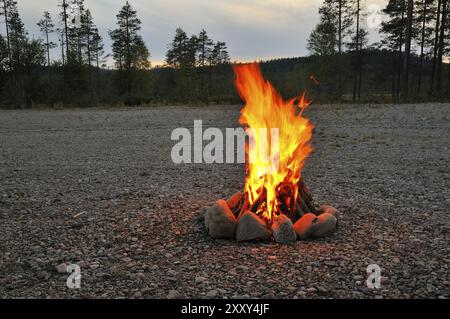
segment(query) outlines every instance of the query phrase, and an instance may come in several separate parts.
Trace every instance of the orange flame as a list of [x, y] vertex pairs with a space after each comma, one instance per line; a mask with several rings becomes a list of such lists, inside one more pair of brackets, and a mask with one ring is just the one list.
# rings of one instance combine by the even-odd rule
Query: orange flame
[[[280, 185], [286, 183], [292, 185], [295, 200], [298, 194], [298, 183], [301, 177], [301, 171], [307, 158], [312, 153], [312, 147], [310, 143], [312, 136], [313, 126], [307, 118], [303, 117], [303, 111], [309, 104], [304, 94], [289, 101], [284, 101], [271, 84], [264, 78], [257, 63], [232, 66], [236, 76], [235, 81], [237, 89], [245, 104], [241, 112], [239, 122], [250, 129], [254, 147], [246, 147], [248, 160], [247, 165], [247, 175], [245, 185], [245, 191], [248, 197], [249, 204], [252, 205], [264, 192], [265, 202], [256, 213], [270, 223], [280, 213], [278, 209], [277, 190]], [[278, 136], [271, 134], [272, 129], [278, 129]]]

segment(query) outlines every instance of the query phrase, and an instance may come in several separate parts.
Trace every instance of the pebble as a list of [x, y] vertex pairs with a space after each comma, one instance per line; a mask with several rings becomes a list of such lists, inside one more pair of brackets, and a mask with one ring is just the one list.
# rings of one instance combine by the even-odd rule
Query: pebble
[[56, 266], [56, 271], [59, 273], [67, 273], [67, 269], [68, 265], [66, 263], [62, 263]]
[[218, 291], [216, 290], [211, 290], [205, 295], [209, 298], [213, 298], [217, 296], [218, 295]]
[[167, 296], [168, 299], [179, 299], [181, 298], [181, 294], [176, 290], [170, 290]]

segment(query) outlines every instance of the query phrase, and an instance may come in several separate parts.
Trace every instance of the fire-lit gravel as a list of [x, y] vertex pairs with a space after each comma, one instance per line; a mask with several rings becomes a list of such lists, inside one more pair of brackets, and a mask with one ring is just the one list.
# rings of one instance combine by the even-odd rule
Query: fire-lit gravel
[[[171, 160], [171, 131], [177, 127], [192, 127], [194, 119], [202, 119], [205, 127], [237, 127], [238, 106], [152, 108], [148, 109], [43, 111], [0, 111], [0, 297], [52, 297], [108, 297], [163, 298], [169, 297], [232, 298], [242, 297], [259, 298], [450, 298], [450, 173], [449, 168], [450, 104], [423, 104], [419, 105], [329, 106], [312, 106], [308, 113], [316, 126], [314, 137], [315, 152], [306, 165], [304, 177], [317, 203], [327, 203], [338, 207], [342, 216], [337, 234], [326, 239], [301, 241], [291, 245], [279, 245], [271, 242], [239, 244], [233, 241], [216, 241], [206, 235], [198, 216], [200, 209], [243, 188], [244, 166], [232, 164], [174, 165]], [[66, 288], [67, 274], [58, 272], [56, 268], [62, 261], [81, 265], [81, 290]], [[382, 269], [381, 289], [368, 289], [366, 267], [377, 263]]]

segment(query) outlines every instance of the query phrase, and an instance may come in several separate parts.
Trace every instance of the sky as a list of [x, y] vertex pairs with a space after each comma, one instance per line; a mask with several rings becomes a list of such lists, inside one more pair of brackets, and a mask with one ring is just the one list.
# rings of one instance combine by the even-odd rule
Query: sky
[[[318, 21], [319, 17], [317, 12], [322, 0], [129, 0], [131, 4], [137, 12], [142, 22], [142, 28], [141, 33], [151, 53], [151, 61], [153, 65], [159, 65], [163, 63], [167, 47], [173, 37], [177, 27], [181, 27], [189, 34], [197, 34], [204, 28], [213, 40], [226, 42], [232, 61], [253, 61], [284, 57], [304, 56], [308, 54], [306, 46], [308, 37]], [[85, 0], [86, 7], [90, 9], [106, 45], [106, 51], [109, 52], [111, 42], [107, 31], [115, 28], [116, 15], [126, 0]], [[31, 37], [42, 37], [36, 24], [45, 10], [50, 11], [55, 22], [59, 10], [57, 6], [62, 0], [17, 0], [21, 16]], [[363, 0], [367, 6], [375, 4], [382, 8], [388, 0]], [[371, 42], [378, 40], [376, 27], [369, 30]], [[59, 58], [59, 49], [54, 49], [52, 53], [53, 58]], [[0, 23], [0, 32], [4, 33], [4, 23]]]

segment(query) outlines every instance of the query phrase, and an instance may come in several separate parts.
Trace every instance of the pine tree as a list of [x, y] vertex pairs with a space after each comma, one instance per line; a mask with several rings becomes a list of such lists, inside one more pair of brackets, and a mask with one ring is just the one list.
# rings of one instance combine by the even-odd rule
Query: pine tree
[[398, 101], [400, 94], [403, 54], [403, 45], [405, 44], [406, 22], [405, 16], [406, 10], [405, 0], [390, 0], [383, 12], [388, 16], [388, 20], [383, 22], [381, 26], [381, 32], [385, 35], [381, 43], [389, 50], [397, 52], [397, 60], [392, 64], [397, 65], [393, 79], [393, 95]]
[[68, 0], [62, 0], [61, 7], [60, 17], [62, 25], [62, 27], [59, 31], [61, 32], [61, 41], [60, 41], [62, 46], [65, 46], [65, 55], [63, 51], [62, 55], [63, 63], [64, 66], [64, 58], [66, 61], [68, 65], [70, 63], [69, 58], [70, 55], [69, 52], [69, 7]]
[[418, 31], [415, 35], [415, 39], [419, 48], [419, 59], [420, 59], [418, 71], [418, 83], [417, 91], [420, 95], [422, 88], [423, 66], [425, 57], [428, 53], [428, 39], [430, 39], [432, 35], [432, 28], [428, 27], [434, 16], [433, 10], [436, 10], [434, 0], [423, 0], [416, 5], [415, 21], [416, 27], [415, 27]]
[[83, 66], [83, 50], [86, 44], [85, 41], [85, 36], [83, 26], [83, 19], [85, 19], [86, 9], [84, 4], [84, 0], [72, 0], [72, 1], [68, 8], [69, 12], [68, 16], [69, 20], [68, 26], [69, 46], [70, 50], [68, 56], [69, 54], [72, 56], [71, 61], [74, 62], [76, 61], [79, 66]]
[[82, 14], [80, 24], [79, 33], [80, 41], [82, 49], [85, 49], [87, 66], [88, 70], [87, 69], [88, 77], [89, 91], [91, 99], [93, 95], [92, 90], [92, 81], [91, 66], [93, 61], [92, 48], [92, 44], [94, 33], [95, 27], [92, 16], [90, 10], [86, 9]]
[[347, 44], [350, 51], [352, 52], [354, 69], [353, 92], [352, 98], [354, 102], [356, 98], [360, 99], [361, 95], [362, 78], [363, 58], [363, 50], [367, 43], [368, 32], [361, 26], [362, 24], [361, 22], [364, 17], [363, 10], [363, 5], [360, 0], [355, 0], [354, 2], [350, 2], [351, 7], [354, 17], [354, 30], [349, 30], [349, 33], [351, 36], [350, 42]]
[[404, 69], [403, 84], [403, 90], [405, 99], [409, 99], [409, 82], [410, 64], [411, 46], [413, 35], [413, 22], [414, 0], [407, 0], [407, 15], [406, 22], [405, 45], [405, 53], [404, 64], [403, 71]]
[[0, 37], [0, 73], [8, 70], [9, 62], [8, 53], [8, 49], [7, 42], [5, 39], [1, 34]]
[[92, 29], [92, 45], [91, 47], [95, 63], [96, 73], [96, 81], [97, 95], [99, 94], [100, 90], [100, 67], [105, 61], [105, 57], [104, 46], [102, 38], [99, 33], [97, 28]]
[[445, 51], [445, 33], [447, 28], [448, 20], [448, 0], [442, 0], [442, 9], [441, 24], [439, 34], [438, 46], [437, 63], [437, 70], [436, 74], [437, 80], [437, 85], [436, 90], [439, 96], [441, 94], [442, 86], [442, 77], [443, 55]]
[[137, 16], [137, 12], [132, 8], [128, 1], [122, 8], [117, 16], [117, 22], [118, 28], [109, 32], [110, 36], [113, 41], [112, 50], [116, 65], [120, 69], [126, 70], [137, 69], [144, 69], [149, 67], [149, 53], [142, 38], [138, 33], [141, 28], [141, 21]]
[[8, 20], [10, 42], [11, 54], [12, 68], [19, 68], [23, 60], [23, 49], [25, 46], [26, 38], [27, 34], [24, 28], [24, 25], [20, 17], [17, 7], [17, 1], [11, 0], [7, 2], [7, 12], [6, 12]]
[[230, 59], [226, 44], [227, 43], [218, 41], [214, 46], [210, 59], [210, 64], [213, 65], [221, 65], [230, 63]]
[[175, 35], [173, 40], [169, 46], [168, 50], [166, 54], [166, 64], [174, 68], [178, 68], [185, 67], [187, 59], [189, 43], [189, 38], [185, 31], [180, 28], [176, 28]]
[[342, 98], [342, 74], [343, 70], [342, 65], [342, 54], [344, 50], [345, 37], [349, 28], [353, 22], [353, 18], [352, 11], [350, 8], [351, 4], [349, 0], [325, 0], [324, 5], [327, 9], [334, 13], [334, 24], [337, 25], [337, 48], [338, 54], [337, 58], [338, 62], [337, 61], [338, 95], [338, 99], [341, 100]]
[[199, 33], [198, 40], [198, 52], [199, 50], [198, 58], [198, 62], [201, 67], [205, 67], [207, 62], [210, 58], [211, 52], [212, 52], [214, 43], [213, 42], [209, 37], [206, 31], [204, 29]]
[[436, 0], [438, 1], [437, 5], [437, 9], [435, 13], [435, 19], [434, 17], [435, 25], [434, 29], [433, 46], [433, 54], [432, 65], [431, 78], [430, 83], [429, 96], [433, 95], [434, 91], [434, 87], [436, 75], [437, 61], [438, 56], [439, 40], [439, 34], [441, 22], [442, 2], [442, 0]]
[[55, 48], [56, 44], [55, 43], [50, 41], [49, 39], [49, 35], [54, 32], [54, 25], [51, 17], [49, 12], [45, 11], [43, 15], [43, 17], [37, 24], [39, 27], [45, 38], [45, 45], [47, 53], [47, 66], [50, 66], [50, 49]]
[[337, 37], [338, 31], [336, 27], [336, 16], [335, 12], [330, 9], [330, 7], [324, 4], [319, 10], [320, 20], [312, 32], [309, 37], [307, 46], [309, 50], [312, 55], [323, 56], [327, 56], [334, 55], [337, 51], [338, 41]]
[[138, 33], [141, 29], [141, 21], [137, 16], [137, 12], [132, 8], [128, 1], [116, 16], [118, 28], [108, 32], [113, 42], [112, 47], [113, 56], [116, 67], [120, 70], [115, 81], [120, 93], [130, 94], [133, 87], [139, 86], [143, 79], [138, 77], [138, 71], [150, 68], [150, 54], [146, 46], [142, 37]]
[[11, 0], [2, 0], [2, 9], [0, 12], [0, 16], [3, 15], [4, 17], [5, 22], [6, 40], [7, 48], [7, 52], [9, 67], [10, 68], [12, 67], [11, 54], [10, 34], [10, 30], [8, 13], [11, 6]]

